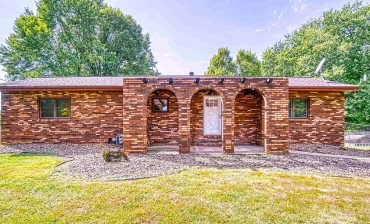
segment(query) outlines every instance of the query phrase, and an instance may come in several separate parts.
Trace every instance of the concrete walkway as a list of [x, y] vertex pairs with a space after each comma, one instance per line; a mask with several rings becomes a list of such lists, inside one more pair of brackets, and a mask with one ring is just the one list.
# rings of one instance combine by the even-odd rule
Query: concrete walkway
[[327, 157], [343, 159], [354, 159], [363, 161], [368, 162], [370, 162], [370, 158], [368, 157], [360, 157], [356, 156], [340, 155], [332, 154], [316, 153], [300, 151], [290, 150], [289, 152], [293, 154], [298, 154], [314, 156], [318, 156]]
[[[163, 145], [159, 144], [157, 145], [152, 145], [148, 147], [148, 153], [153, 154], [179, 154], [179, 148], [176, 144], [176, 146], [172, 145]], [[255, 145], [235, 145], [234, 152], [234, 154], [261, 154], [265, 153], [264, 147]], [[191, 146], [190, 149], [190, 153], [197, 154], [203, 154], [216, 153], [220, 154], [224, 153], [222, 147], [196, 146]]]

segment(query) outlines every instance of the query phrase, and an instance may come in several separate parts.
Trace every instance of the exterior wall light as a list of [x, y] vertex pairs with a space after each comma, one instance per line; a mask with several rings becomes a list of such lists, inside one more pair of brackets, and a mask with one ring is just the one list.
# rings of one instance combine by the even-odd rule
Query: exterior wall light
[[223, 78], [221, 78], [217, 81], [221, 84], [223, 83], [225, 79]]
[[244, 83], [248, 80], [244, 77], [240, 79], [241, 84], [242, 83]]
[[266, 81], [266, 83], [272, 83], [273, 79], [271, 78], [267, 78]]
[[168, 80], [169, 84], [173, 84], [173, 78], [169, 78]]
[[143, 83], [148, 83], [149, 80], [147, 78], [143, 78], [142, 82], [143, 80]]
[[199, 83], [200, 82], [200, 78], [195, 78], [194, 83]]

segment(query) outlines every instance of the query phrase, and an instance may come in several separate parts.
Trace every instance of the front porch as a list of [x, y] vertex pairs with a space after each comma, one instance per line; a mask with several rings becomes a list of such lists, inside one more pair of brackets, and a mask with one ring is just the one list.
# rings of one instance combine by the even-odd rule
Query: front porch
[[[148, 146], [147, 152], [150, 154], [179, 154], [180, 152], [179, 147], [175, 145], [165, 145], [158, 144], [154, 145]], [[236, 145], [234, 148], [234, 154], [261, 154], [265, 153], [265, 150], [263, 146], [255, 145]], [[220, 145], [220, 147], [214, 146], [191, 146], [190, 149], [190, 153], [193, 154], [198, 154], [217, 153], [223, 153], [223, 149]]]
[[288, 125], [288, 99], [287, 78], [276, 78], [273, 82], [264, 78], [255, 78], [242, 79], [235, 77], [231, 78], [207, 77], [181, 77], [177, 78], [157, 77], [140, 79], [140, 78], [125, 79], [123, 93], [123, 133], [125, 137], [124, 146], [125, 151], [129, 153], [234, 153], [238, 154], [253, 153], [265, 153], [276, 152], [283, 153], [288, 151], [289, 132]]

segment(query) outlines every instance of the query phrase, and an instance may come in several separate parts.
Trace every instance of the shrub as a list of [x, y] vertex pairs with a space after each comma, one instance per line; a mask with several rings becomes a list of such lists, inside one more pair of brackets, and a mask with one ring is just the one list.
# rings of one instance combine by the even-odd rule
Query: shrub
[[104, 159], [106, 162], [117, 161], [121, 161], [122, 159], [127, 160], [128, 160], [128, 158], [127, 154], [122, 151], [123, 150], [112, 151], [105, 149], [102, 151], [102, 155]]
[[106, 163], [107, 162], [111, 162], [110, 151], [106, 149], [105, 148], [102, 152], [102, 155]]

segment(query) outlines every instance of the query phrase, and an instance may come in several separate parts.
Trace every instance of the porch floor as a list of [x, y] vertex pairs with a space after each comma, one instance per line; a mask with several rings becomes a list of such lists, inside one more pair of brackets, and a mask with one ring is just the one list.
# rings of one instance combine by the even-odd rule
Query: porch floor
[[[179, 147], [176, 145], [150, 145], [152, 146], [148, 146], [148, 153], [155, 154], [179, 154]], [[234, 154], [260, 154], [265, 152], [264, 148], [263, 146], [255, 145], [235, 145], [234, 150]], [[218, 153], [223, 153], [223, 151], [222, 147], [217, 147], [195, 146], [191, 146], [190, 149], [190, 153], [197, 154]]]

